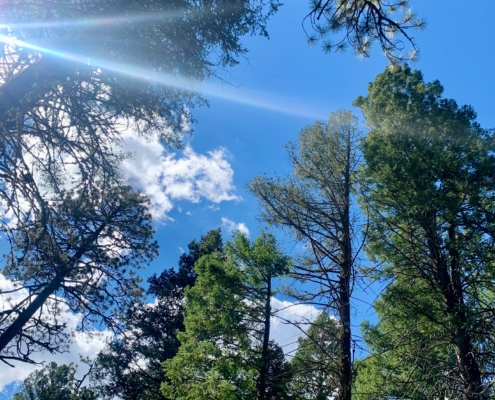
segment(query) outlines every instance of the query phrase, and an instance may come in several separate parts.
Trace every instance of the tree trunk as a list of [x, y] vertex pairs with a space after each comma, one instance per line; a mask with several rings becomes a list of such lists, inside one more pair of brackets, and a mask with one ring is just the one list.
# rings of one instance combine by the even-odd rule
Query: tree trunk
[[267, 280], [267, 286], [265, 303], [264, 318], [264, 327], [262, 349], [262, 355], [261, 359], [262, 361], [259, 378], [258, 380], [257, 397], [258, 400], [266, 400], [266, 394], [268, 374], [268, 369], [270, 361], [269, 358], [269, 346], [270, 328], [271, 306], [270, 302], [271, 298], [271, 277], [272, 276], [268, 275]]
[[338, 400], [351, 400], [352, 372], [351, 343], [350, 287], [350, 283], [352, 270], [352, 251], [350, 227], [350, 187], [351, 183], [350, 168], [351, 150], [350, 135], [348, 138], [346, 160], [343, 192], [343, 208], [342, 229], [341, 258], [339, 282], [339, 315], [341, 324], [340, 351], [340, 367]]
[[52, 295], [58, 289], [63, 281], [63, 277], [56, 276], [40, 293], [19, 315], [15, 321], [0, 335], [0, 352], [6, 347], [15, 336], [21, 332], [24, 326], [42, 306], [51, 294]]
[[351, 345], [351, 329], [350, 302], [349, 289], [344, 290], [349, 287], [349, 271], [343, 266], [341, 270], [340, 285], [341, 285], [340, 296], [340, 320], [341, 320], [340, 357], [339, 392], [338, 396], [339, 400], [351, 400], [352, 370]]
[[453, 244], [457, 242], [456, 232], [456, 228], [454, 224], [450, 224], [448, 229], [449, 243], [448, 249], [451, 275], [451, 280], [446, 295], [446, 303], [454, 325], [452, 341], [453, 341], [456, 353], [458, 367], [460, 372], [464, 388], [466, 399], [471, 400], [479, 400], [487, 397], [482, 395], [483, 389], [481, 374], [473, 349], [472, 341], [466, 313], [466, 306], [464, 302], [464, 296], [459, 263], [459, 255], [457, 250]]
[[455, 350], [457, 367], [461, 383], [462, 382], [464, 395], [467, 400], [480, 400], [486, 398], [482, 395], [483, 387], [480, 370], [473, 349], [472, 340], [467, 323], [466, 306], [464, 302], [464, 293], [462, 285], [462, 272], [459, 265], [460, 257], [455, 246], [457, 241], [455, 224], [450, 222], [447, 233], [449, 241], [447, 247], [448, 258], [439, 246], [441, 242], [432, 226], [426, 229], [431, 260], [437, 271], [438, 284], [445, 303], [445, 313], [452, 324], [450, 341]]
[[52, 295], [59, 289], [67, 275], [69, 274], [73, 265], [77, 265], [86, 252], [89, 246], [96, 241], [101, 233], [107, 226], [110, 218], [107, 218], [95, 232], [86, 240], [82, 246], [67, 263], [67, 265], [58, 272], [55, 276], [36, 297], [18, 316], [14, 322], [0, 335], [0, 352], [6, 347], [15, 336], [21, 333], [24, 326], [44, 304], [48, 298]]

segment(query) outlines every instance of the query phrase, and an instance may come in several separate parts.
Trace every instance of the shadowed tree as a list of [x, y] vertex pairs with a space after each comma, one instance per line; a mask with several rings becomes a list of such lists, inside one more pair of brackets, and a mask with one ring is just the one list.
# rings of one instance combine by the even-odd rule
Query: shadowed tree
[[156, 298], [152, 304], [140, 303], [132, 306], [121, 318], [126, 331], [114, 339], [98, 356], [91, 375], [92, 388], [103, 398], [119, 398], [132, 400], [145, 399], [167, 399], [161, 394], [160, 386], [165, 377], [161, 366], [162, 362], [175, 356], [180, 344], [177, 337], [178, 332], [184, 331], [184, 289], [194, 286], [196, 276], [194, 265], [202, 256], [216, 252], [222, 252], [223, 247], [220, 229], [210, 231], [198, 241], [194, 240], [188, 245], [189, 252], [181, 255], [177, 269], [172, 268], [164, 270], [159, 276], [154, 275], [148, 280], [150, 284], [147, 294]]
[[153, 239], [153, 230], [150, 224], [151, 217], [147, 212], [147, 199], [124, 186], [100, 188], [96, 187], [82, 193], [68, 192], [51, 208], [50, 213], [32, 213], [32, 219], [17, 222], [18, 228], [2, 273], [14, 280], [12, 289], [3, 291], [4, 299], [0, 313], [0, 360], [8, 364], [10, 360], [33, 362], [31, 354], [39, 350], [62, 352], [70, 335], [63, 314], [70, 312], [79, 314], [77, 329], [83, 331], [91, 330], [95, 322], [103, 323], [110, 328], [118, 330], [120, 326], [116, 318], [119, 311], [128, 307], [139, 298], [141, 291], [138, 285], [140, 280], [133, 272], [138, 268], [144, 267], [157, 253], [157, 244]]
[[[0, 117], [7, 123], [16, 121], [8, 118], [13, 108], [23, 114], [29, 110], [42, 119], [43, 112], [34, 111], [39, 107], [65, 106], [82, 123], [94, 124], [98, 112], [104, 112], [106, 117], [113, 115], [140, 121], [143, 129], [156, 128], [165, 136], [167, 127], [180, 129], [183, 105], [191, 105], [200, 100], [194, 90], [194, 84], [215, 75], [219, 68], [236, 64], [236, 58], [247, 51], [240, 43], [240, 36], [247, 34], [267, 35], [265, 28], [266, 20], [276, 11], [279, 2], [271, 0], [203, 0], [199, 1], [183, 0], [164, 1], [160, 0], [133, 1], [123, 0], [105, 0], [96, 2], [34, 1], [28, 3], [1, 0], [0, 17], [3, 24], [1, 41], [5, 43], [1, 57]], [[189, 87], [180, 89], [185, 82]]]

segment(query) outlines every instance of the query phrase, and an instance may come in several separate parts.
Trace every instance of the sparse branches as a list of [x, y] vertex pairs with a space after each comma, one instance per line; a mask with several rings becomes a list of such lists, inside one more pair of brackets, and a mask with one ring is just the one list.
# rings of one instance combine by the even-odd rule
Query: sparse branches
[[31, 353], [42, 349], [54, 352], [63, 351], [65, 342], [69, 334], [65, 329], [66, 322], [60, 319], [63, 312], [71, 311], [79, 314], [78, 330], [90, 330], [93, 322], [101, 322], [113, 329], [119, 329], [119, 324], [115, 318], [118, 312], [140, 296], [139, 279], [131, 273], [133, 269], [140, 268], [157, 254], [157, 245], [152, 239], [153, 231], [150, 225], [150, 216], [147, 212], [147, 200], [126, 186], [101, 188], [94, 187], [84, 192], [84, 197], [75, 192], [66, 193], [56, 207], [45, 210], [45, 223], [24, 225], [22, 230], [14, 231], [14, 242], [4, 273], [13, 279], [15, 285], [27, 284], [25, 290], [17, 292], [18, 302], [3, 311], [0, 327], [0, 341], [1, 357], [14, 357], [23, 361], [32, 362]]
[[286, 229], [307, 248], [306, 253], [297, 259], [290, 275], [305, 285], [303, 290], [291, 290], [288, 294], [300, 301], [321, 307], [324, 311], [339, 316], [339, 356], [335, 367], [338, 372], [338, 399], [350, 399], [352, 378], [350, 302], [355, 279], [355, 262], [362, 243], [359, 215], [353, 213], [352, 204], [356, 182], [354, 176], [359, 164], [359, 156], [357, 152], [357, 142], [359, 135], [356, 118], [348, 111], [341, 110], [330, 114], [328, 123], [318, 122], [300, 131], [298, 142], [287, 144], [288, 155], [294, 171], [293, 175], [283, 179], [255, 178], [248, 188], [260, 201], [262, 219], [270, 225]]
[[[313, 33], [307, 33], [310, 45], [322, 40], [324, 52], [339, 51], [344, 51], [347, 47], [351, 47], [359, 57], [369, 57], [372, 44], [378, 42], [384, 54], [391, 64], [395, 65], [408, 60], [413, 60], [417, 58], [419, 50], [414, 37], [409, 32], [414, 29], [419, 30], [424, 28], [426, 24], [424, 20], [416, 16], [412, 9], [408, 7], [409, 0], [382, 0], [378, 1], [366, 0], [313, 0], [310, 13], [305, 18], [303, 24], [308, 20]], [[411, 50], [404, 55], [407, 43], [411, 46]], [[402, 14], [400, 20], [393, 19], [398, 12]], [[331, 37], [341, 35], [336, 41], [332, 41]]]

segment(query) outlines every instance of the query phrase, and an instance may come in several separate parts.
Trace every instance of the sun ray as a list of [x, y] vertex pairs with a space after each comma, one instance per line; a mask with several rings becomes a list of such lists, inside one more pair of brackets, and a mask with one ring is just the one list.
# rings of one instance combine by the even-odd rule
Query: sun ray
[[162, 72], [152, 71], [148, 69], [131, 65], [125, 64], [81, 54], [53, 49], [24, 41], [5, 35], [0, 35], [0, 42], [37, 51], [46, 54], [64, 59], [71, 62], [80, 63], [127, 76], [132, 78], [172, 87], [179, 89], [193, 91], [224, 100], [270, 111], [308, 119], [325, 119], [326, 113], [323, 108], [316, 106], [309, 101], [300, 99], [290, 99], [286, 96], [282, 97], [268, 93], [237, 88], [231, 85], [224, 85], [207, 82], [199, 82], [188, 78]]
[[47, 21], [41, 21], [25, 23], [0, 23], [0, 29], [32, 29], [55, 28], [80, 27], [92, 28], [96, 26], [106, 26], [114, 24], [129, 23], [140, 23], [157, 21], [161, 21], [166, 19], [170, 20], [184, 17], [185, 13], [184, 11], [172, 11], [168, 12], [162, 12], [158, 13], [154, 12], [149, 12], [137, 13], [130, 15], [120, 15], [101, 17], [82, 19], [74, 19]]

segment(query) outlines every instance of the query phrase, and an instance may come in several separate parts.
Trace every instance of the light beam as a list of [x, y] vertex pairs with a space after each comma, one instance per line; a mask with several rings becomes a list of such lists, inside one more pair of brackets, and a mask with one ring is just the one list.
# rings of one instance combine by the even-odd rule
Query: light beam
[[311, 105], [310, 102], [299, 99], [292, 99], [258, 91], [249, 91], [244, 89], [231, 87], [227, 91], [222, 85], [209, 82], [200, 83], [191, 79], [161, 72], [154, 71], [129, 64], [117, 63], [112, 61], [71, 52], [57, 50], [34, 44], [4, 35], [0, 35], [0, 42], [30, 49], [69, 61], [92, 66], [145, 81], [168, 86], [184, 90], [188, 90], [203, 93], [208, 96], [215, 97], [232, 102], [275, 112], [303, 118], [318, 119], [326, 119], [326, 112]]

